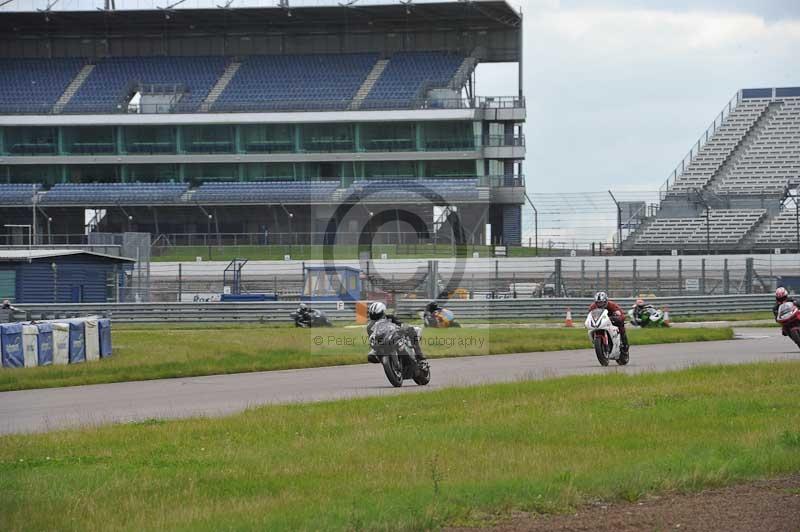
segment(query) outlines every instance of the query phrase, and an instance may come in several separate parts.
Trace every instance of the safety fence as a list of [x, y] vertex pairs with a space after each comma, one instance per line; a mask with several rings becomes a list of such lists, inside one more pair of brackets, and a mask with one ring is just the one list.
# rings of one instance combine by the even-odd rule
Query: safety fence
[[[449, 310], [453, 311], [457, 319], [483, 319], [487, 320], [504, 319], [564, 319], [567, 308], [572, 311], [576, 319], [583, 319], [582, 313], [592, 304], [592, 298], [530, 298], [524, 299], [467, 300], [450, 300], [444, 303]], [[672, 317], [685, 316], [695, 316], [764, 311], [770, 310], [775, 298], [770, 295], [736, 295], [732, 296], [678, 297], [649, 298], [646, 302], [660, 308], [668, 308]], [[398, 302], [397, 315], [406, 318], [415, 317], [422, 311], [426, 301], [404, 299]], [[633, 307], [635, 299], [623, 298], [615, 301], [625, 309]]]
[[[190, 322], [291, 323], [290, 313], [296, 309], [298, 303], [286, 301], [267, 302], [154, 303], [29, 305], [14, 316], [20, 319], [46, 319], [96, 315], [113, 318], [115, 322], [162, 323]], [[458, 319], [482, 320], [511, 319], [552, 319], [563, 318], [568, 307], [577, 315], [590, 306], [591, 298], [525, 298], [520, 299], [468, 300], [451, 300], [441, 303], [454, 312]], [[752, 312], [769, 310], [774, 300], [770, 294], [691, 297], [668, 297], [648, 299], [648, 303], [661, 307], [668, 306], [673, 316], [697, 316], [730, 313]], [[356, 302], [331, 302], [313, 302], [313, 307], [324, 312], [334, 321], [354, 321], [356, 317]], [[428, 301], [423, 299], [401, 299], [396, 302], [396, 314], [405, 319], [416, 318]], [[632, 307], [634, 300], [629, 298], [617, 300], [623, 307]]]

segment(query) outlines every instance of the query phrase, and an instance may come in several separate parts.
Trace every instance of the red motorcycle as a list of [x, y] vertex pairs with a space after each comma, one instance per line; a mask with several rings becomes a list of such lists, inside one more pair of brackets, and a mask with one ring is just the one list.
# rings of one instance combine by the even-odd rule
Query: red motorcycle
[[789, 336], [800, 348], [800, 310], [794, 302], [788, 301], [780, 305], [776, 317], [776, 321], [782, 326], [784, 335]]

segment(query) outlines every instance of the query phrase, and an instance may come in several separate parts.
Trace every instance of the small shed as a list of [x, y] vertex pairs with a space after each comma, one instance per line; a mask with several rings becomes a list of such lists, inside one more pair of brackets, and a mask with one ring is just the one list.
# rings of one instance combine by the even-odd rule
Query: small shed
[[0, 300], [8, 299], [15, 303], [100, 303], [118, 300], [119, 294], [124, 282], [124, 272], [132, 268], [136, 260], [127, 258], [80, 250], [43, 249], [25, 250], [0, 250]]
[[302, 299], [308, 301], [337, 301], [341, 300], [352, 301], [361, 300], [361, 281], [360, 276], [361, 272], [358, 268], [346, 266], [331, 266], [309, 266], [304, 269], [304, 279]]

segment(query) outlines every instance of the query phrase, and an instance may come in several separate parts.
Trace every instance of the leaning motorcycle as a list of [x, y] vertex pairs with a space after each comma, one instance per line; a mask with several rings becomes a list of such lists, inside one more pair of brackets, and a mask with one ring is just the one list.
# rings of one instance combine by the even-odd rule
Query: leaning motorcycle
[[665, 320], [664, 312], [651, 306], [646, 306], [639, 319], [636, 318], [635, 309], [629, 310], [628, 315], [632, 324], [643, 328], [669, 327]]
[[423, 318], [425, 326], [436, 328], [457, 328], [462, 327], [460, 323], [456, 321], [454, 313], [448, 309], [439, 309], [433, 312], [425, 311]]
[[[387, 378], [394, 387], [401, 387], [405, 379], [410, 379], [419, 385], [428, 385], [431, 377], [429, 365], [426, 360], [417, 360], [411, 339], [403, 331], [401, 327], [386, 318], [377, 322], [374, 326], [369, 340], [370, 346], [380, 360]], [[417, 339], [421, 339], [422, 332], [420, 328], [415, 327]]]
[[780, 305], [776, 317], [776, 321], [782, 326], [784, 334], [790, 337], [800, 348], [800, 310], [795, 303], [788, 301]]
[[297, 311], [290, 313], [290, 316], [293, 320], [296, 327], [306, 328], [317, 327], [331, 327], [333, 326], [324, 312], [315, 309], [309, 310], [308, 317], [304, 317]]
[[608, 366], [610, 360], [615, 360], [618, 365], [626, 365], [629, 361], [629, 353], [622, 353], [621, 348], [621, 340], [619, 329], [612, 322], [607, 309], [598, 309], [591, 310], [587, 317], [585, 324], [596, 354], [597, 359], [602, 366]]

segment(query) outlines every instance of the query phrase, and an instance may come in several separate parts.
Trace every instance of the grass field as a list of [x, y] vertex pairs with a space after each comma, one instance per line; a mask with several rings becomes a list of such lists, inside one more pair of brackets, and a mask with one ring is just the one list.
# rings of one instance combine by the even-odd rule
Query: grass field
[[[32, 368], [0, 369], [0, 391], [165, 378], [313, 367], [365, 363], [368, 341], [363, 328], [298, 329], [293, 327], [247, 325], [227, 326], [144, 326], [116, 327], [113, 332], [114, 356], [96, 363]], [[429, 357], [444, 357], [548, 351], [591, 347], [583, 329], [515, 329], [498, 327], [489, 329], [469, 329], [425, 330], [423, 337], [423, 350]], [[630, 331], [631, 344], [665, 343], [731, 339], [733, 332], [729, 329], [663, 329]]]
[[[160, 249], [152, 257], [152, 261], [195, 261], [199, 255], [204, 260], [231, 260], [235, 258], [246, 258], [252, 260], [284, 260], [285, 254], [296, 260], [323, 260], [325, 245], [262, 245], [222, 246], [213, 246], [182, 246]], [[389, 259], [416, 258], [446, 258], [458, 256], [471, 258], [474, 252], [478, 252], [480, 257], [493, 257], [491, 246], [471, 245], [457, 249], [448, 244], [421, 244], [419, 245], [376, 245], [371, 248], [373, 258], [380, 259], [384, 252]], [[353, 245], [328, 246], [328, 252], [333, 254], [337, 260], [359, 259], [359, 246]], [[549, 250], [527, 247], [510, 247], [508, 256], [519, 257], [546, 256], [550, 254]]]
[[698, 322], [721, 321], [749, 321], [768, 320], [772, 321], [774, 325], [774, 316], [770, 310], [760, 312], [732, 313], [726, 314], [714, 314], [698, 316], [675, 316], [671, 321], [678, 322]]
[[635, 500], [647, 494], [675, 490], [692, 490], [800, 470], [800, 362], [696, 368], [679, 372], [630, 376], [616, 374], [496, 385], [326, 403], [264, 407], [226, 418], [140, 423], [0, 439], [0, 528], [4, 530], [422, 530], [449, 524], [471, 524], [516, 510], [557, 513], [591, 500]]

